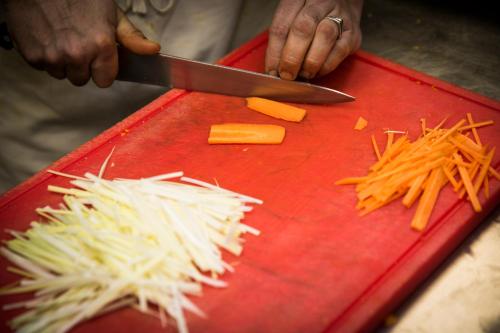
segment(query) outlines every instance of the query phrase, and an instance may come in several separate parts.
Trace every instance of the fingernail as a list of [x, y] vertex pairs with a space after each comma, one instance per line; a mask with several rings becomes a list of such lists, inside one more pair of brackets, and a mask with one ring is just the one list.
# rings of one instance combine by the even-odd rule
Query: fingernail
[[281, 71], [283, 72], [280, 72], [280, 76], [282, 79], [289, 80], [293, 80], [293, 77], [291, 73], [285, 71]]
[[311, 77], [310, 73], [306, 71], [302, 70], [299, 75], [303, 78], [308, 79], [312, 78]]
[[269, 75], [277, 77], [278, 75], [277, 71], [276, 70], [272, 70], [268, 72]]

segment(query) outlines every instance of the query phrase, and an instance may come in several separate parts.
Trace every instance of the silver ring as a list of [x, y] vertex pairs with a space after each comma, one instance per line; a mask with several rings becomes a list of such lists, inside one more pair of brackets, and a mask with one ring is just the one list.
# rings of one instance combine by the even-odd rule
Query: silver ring
[[342, 35], [343, 31], [343, 20], [341, 17], [329, 16], [324, 17], [332, 21], [337, 25], [339, 33], [337, 39], [340, 39]]

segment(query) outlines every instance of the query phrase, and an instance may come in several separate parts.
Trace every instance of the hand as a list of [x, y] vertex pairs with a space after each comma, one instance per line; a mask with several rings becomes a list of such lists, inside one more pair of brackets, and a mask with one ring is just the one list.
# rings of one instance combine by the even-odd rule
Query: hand
[[[361, 35], [360, 22], [363, 0], [281, 0], [275, 13], [269, 34], [269, 42], [266, 55], [265, 69], [267, 73], [289, 80], [294, 80], [298, 75], [306, 79], [326, 75], [332, 71], [350, 54], [357, 50], [361, 44]], [[341, 38], [337, 39], [339, 32], [336, 23], [326, 18], [326, 16], [342, 17], [343, 21], [343, 32]]]
[[4, 0], [7, 23], [11, 36], [17, 49], [29, 64], [38, 69], [47, 71], [50, 75], [58, 79], [68, 78], [74, 85], [80, 86], [86, 84], [91, 76], [97, 87], [109, 87], [116, 77], [118, 69], [117, 42], [134, 52], [140, 54], [153, 54], [158, 52], [160, 48], [158, 44], [145, 39], [144, 35], [132, 25], [125, 15], [116, 5], [113, 0]]

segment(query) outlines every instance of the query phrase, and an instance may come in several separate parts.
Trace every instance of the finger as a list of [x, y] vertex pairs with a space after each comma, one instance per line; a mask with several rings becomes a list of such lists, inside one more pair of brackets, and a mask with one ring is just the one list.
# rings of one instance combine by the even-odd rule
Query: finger
[[80, 44], [77, 42], [75, 43], [70, 43], [66, 52], [66, 64], [67, 64], [65, 68], [67, 77], [70, 82], [76, 86], [83, 86], [89, 81], [90, 77], [90, 62], [89, 57]]
[[340, 32], [336, 23], [325, 17], [318, 25], [312, 42], [303, 62], [302, 69], [299, 75], [304, 78], [309, 79], [315, 77], [327, 59], [333, 48], [336, 42]]
[[65, 78], [66, 76], [66, 72], [64, 67], [64, 63], [63, 63], [58, 55], [55, 51], [56, 50], [48, 50], [44, 59], [44, 64], [40, 67], [44, 70], [51, 76], [55, 78], [60, 80]]
[[98, 50], [96, 58], [90, 63], [90, 69], [93, 80], [97, 86], [103, 88], [108, 87], [112, 84], [118, 73], [118, 57], [116, 43], [113, 37], [108, 34], [104, 37], [99, 38], [98, 44]]
[[278, 69], [282, 51], [288, 36], [289, 30], [295, 18], [303, 6], [306, 1], [282, 0], [280, 3], [274, 15], [272, 23], [269, 30], [269, 37], [268, 46], [266, 51], [265, 64], [265, 69], [266, 73], [276, 76], [278, 75]]
[[120, 10], [118, 10], [118, 23], [116, 31], [116, 38], [119, 43], [126, 48], [135, 53], [144, 55], [157, 54], [160, 50], [160, 45], [157, 43], [149, 40], [144, 36], [142, 32], [135, 27], [128, 19], [124, 13]]
[[324, 63], [318, 73], [318, 76], [323, 76], [329, 73], [335, 69], [353, 50], [351, 45], [353, 36], [351, 31], [343, 32], [342, 38], [336, 41], [335, 45]]
[[332, 10], [330, 2], [308, 1], [296, 17], [290, 29], [290, 32], [283, 48], [280, 61], [279, 70], [280, 77], [284, 79], [291, 80], [295, 79], [302, 64], [305, 56], [314, 37], [317, 26], [322, 19]]

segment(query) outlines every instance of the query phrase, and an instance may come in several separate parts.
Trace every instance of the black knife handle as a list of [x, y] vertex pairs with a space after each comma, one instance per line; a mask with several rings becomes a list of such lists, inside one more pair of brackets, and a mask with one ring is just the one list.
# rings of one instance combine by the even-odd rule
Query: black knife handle
[[0, 46], [5, 49], [8, 50], [14, 49], [13, 48], [14, 46], [11, 38], [9, 34], [7, 26], [5, 22], [1, 22], [0, 25]]

